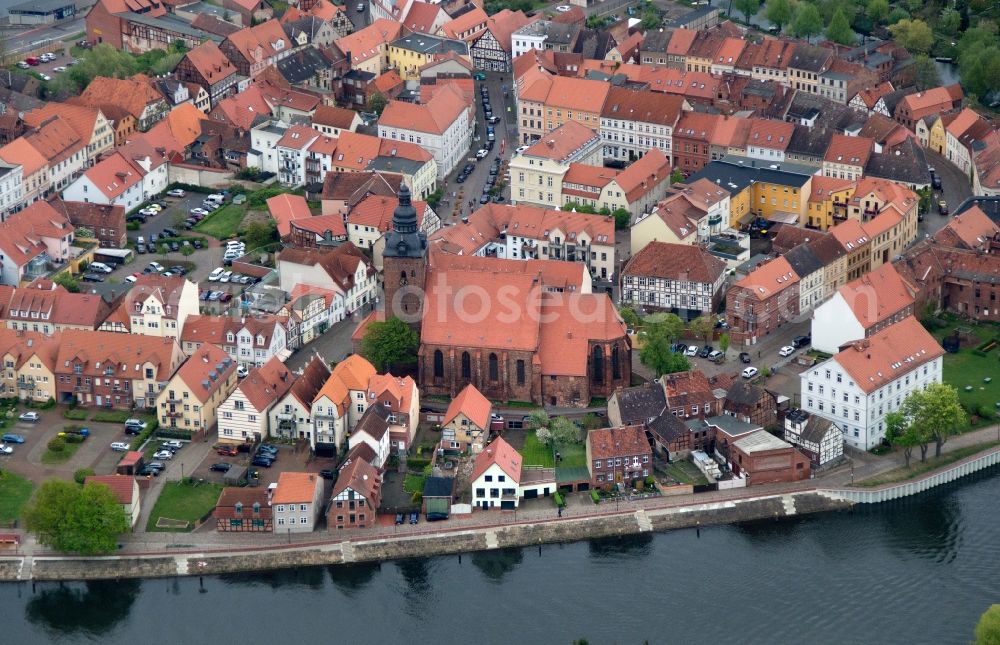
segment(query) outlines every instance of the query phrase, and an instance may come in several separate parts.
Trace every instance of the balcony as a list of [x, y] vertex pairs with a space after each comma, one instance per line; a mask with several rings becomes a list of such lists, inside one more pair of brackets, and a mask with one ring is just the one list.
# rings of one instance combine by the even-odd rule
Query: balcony
[[93, 388], [91, 385], [76, 385], [73, 389], [74, 392], [91, 392]]
[[25, 390], [32, 390], [35, 388], [35, 384], [34, 380], [23, 381], [19, 380], [17, 384], [18, 389]]
[[709, 227], [713, 227], [721, 225], [722, 221], [722, 217], [720, 214], [716, 214], [709, 217], [708, 222]]
[[183, 413], [180, 411], [168, 411], [164, 413], [164, 415], [169, 418], [179, 418], [183, 417]]

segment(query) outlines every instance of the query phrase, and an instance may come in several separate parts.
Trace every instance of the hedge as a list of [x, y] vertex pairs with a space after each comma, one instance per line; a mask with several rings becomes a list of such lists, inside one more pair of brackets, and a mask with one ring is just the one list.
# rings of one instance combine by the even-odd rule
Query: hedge
[[564, 497], [560, 492], [556, 491], [553, 495], [553, 499], [557, 507], [565, 507], [566, 505]]
[[157, 438], [175, 439], [192, 440], [193, 436], [192, 432], [182, 430], [172, 429], [167, 430], [161, 429], [156, 434]]
[[430, 463], [430, 459], [419, 457], [407, 457], [407, 469], [413, 472], [420, 472]]
[[599, 493], [595, 490], [591, 489], [590, 494], [592, 499], [595, 504], [599, 504], [600, 502], [600, 497]]

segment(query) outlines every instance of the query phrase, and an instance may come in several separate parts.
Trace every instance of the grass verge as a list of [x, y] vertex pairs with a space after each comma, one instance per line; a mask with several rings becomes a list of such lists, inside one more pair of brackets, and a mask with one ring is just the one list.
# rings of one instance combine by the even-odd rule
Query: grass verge
[[[993, 447], [1000, 445], [1000, 441], [992, 441], [961, 448], [953, 451], [944, 453], [939, 457], [930, 457], [924, 462], [919, 462], [919, 448], [914, 449], [915, 455], [909, 468], [905, 467], [900, 467], [875, 476], [871, 478], [855, 483], [855, 486], [864, 487], [873, 487], [907, 481], [923, 474], [950, 464]], [[934, 451], [933, 444], [928, 451]]]
[[77, 420], [81, 421], [87, 419], [91, 411], [84, 409], [72, 409], [68, 408], [63, 411], [64, 418], [71, 420]]
[[94, 414], [91, 420], [97, 422], [120, 423], [124, 423], [126, 419], [131, 417], [132, 413], [128, 411], [99, 411]]
[[670, 477], [682, 483], [694, 485], [701, 485], [709, 483], [704, 475], [694, 464], [687, 460], [679, 460], [665, 465], [664, 470]]
[[57, 452], [46, 449], [41, 458], [41, 463], [49, 465], [64, 463], [73, 457], [78, 450], [83, 444], [66, 442], [63, 450]]
[[0, 474], [0, 523], [8, 524], [18, 519], [24, 506], [32, 496], [33, 484], [27, 479], [9, 471], [5, 471]]
[[[195, 527], [195, 523], [212, 510], [215, 506], [223, 487], [221, 484], [178, 481], [180, 482], [168, 482], [164, 487], [152, 510], [147, 526], [147, 531], [168, 532], [188, 532]], [[189, 522], [188, 527], [184, 529], [173, 529], [157, 527], [157, 522], [160, 517]]]

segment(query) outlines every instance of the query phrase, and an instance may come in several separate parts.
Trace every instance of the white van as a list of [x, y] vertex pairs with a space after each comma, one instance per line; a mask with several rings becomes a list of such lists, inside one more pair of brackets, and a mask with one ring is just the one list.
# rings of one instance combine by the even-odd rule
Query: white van
[[145, 238], [142, 236], [138, 236], [137, 239], [137, 244], [140, 245], [145, 244]]
[[221, 267], [215, 269], [208, 275], [207, 279], [211, 282], [215, 282], [219, 280], [219, 279], [226, 270]]
[[99, 271], [104, 273], [109, 274], [113, 272], [113, 268], [103, 263], [99, 262], [92, 262], [89, 266], [91, 270]]
[[205, 201], [209, 201], [218, 204], [222, 204], [225, 200], [224, 195], [220, 194], [209, 194], [205, 199]]

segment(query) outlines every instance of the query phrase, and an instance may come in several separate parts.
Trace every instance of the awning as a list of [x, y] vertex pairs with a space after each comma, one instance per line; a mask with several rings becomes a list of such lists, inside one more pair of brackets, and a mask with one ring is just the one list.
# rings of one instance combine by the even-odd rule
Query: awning
[[774, 223], [793, 224], [797, 224], [799, 219], [799, 214], [795, 213], [776, 211], [768, 218], [768, 221]]
[[755, 217], [754, 211], [749, 211], [746, 213], [737, 220], [738, 224], [744, 225], [750, 223]]

